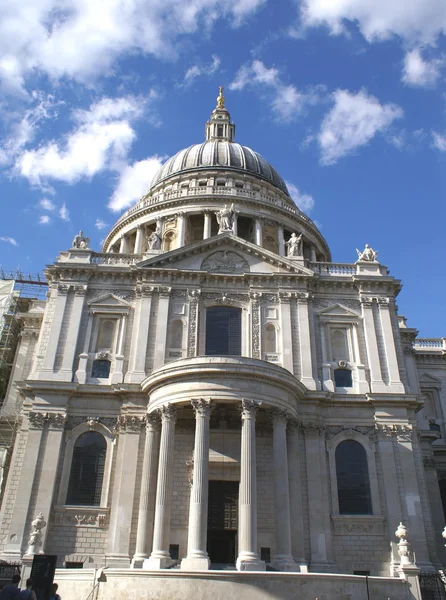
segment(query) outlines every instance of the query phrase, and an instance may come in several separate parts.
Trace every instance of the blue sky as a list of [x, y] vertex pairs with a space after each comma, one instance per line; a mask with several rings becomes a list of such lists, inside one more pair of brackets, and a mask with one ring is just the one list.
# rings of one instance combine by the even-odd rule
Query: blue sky
[[203, 140], [204, 123], [214, 107], [219, 85], [225, 85], [226, 104], [237, 127], [235, 140], [263, 154], [285, 178], [298, 205], [317, 222], [330, 246], [334, 262], [355, 262], [356, 250], [369, 242], [404, 287], [398, 301], [400, 311], [423, 336], [446, 336], [444, 244], [446, 173], [446, 13], [444, 0], [230, 0], [219, 2], [212, 0], [108, 0], [102, 3], [85, 0], [27, 0], [0, 4], [0, 265], [35, 273], [54, 260], [59, 251], [68, 247], [75, 233], [82, 227], [98, 251], [107, 231], [124, 210], [140, 199], [161, 162], [182, 148]]

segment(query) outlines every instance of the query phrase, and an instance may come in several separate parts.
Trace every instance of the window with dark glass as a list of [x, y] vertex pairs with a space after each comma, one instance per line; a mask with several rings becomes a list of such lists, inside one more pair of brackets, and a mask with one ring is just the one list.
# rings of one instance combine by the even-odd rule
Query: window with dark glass
[[111, 364], [109, 360], [95, 360], [93, 363], [91, 376], [94, 378], [108, 378], [110, 374], [110, 368]]
[[335, 387], [352, 387], [352, 374], [351, 370], [347, 369], [337, 369], [334, 371], [335, 383]]
[[339, 509], [339, 513], [347, 515], [364, 514], [372, 514], [372, 509], [369, 478], [366, 452], [364, 447], [358, 442], [354, 440], [345, 440], [336, 447], [335, 456]]
[[74, 446], [66, 503], [69, 505], [100, 506], [106, 454], [106, 440], [99, 432], [86, 432], [78, 437]]
[[241, 309], [233, 307], [209, 307], [206, 313], [206, 342], [205, 355], [241, 355]]
[[217, 135], [218, 137], [222, 137], [223, 135], [223, 125], [217, 125]]

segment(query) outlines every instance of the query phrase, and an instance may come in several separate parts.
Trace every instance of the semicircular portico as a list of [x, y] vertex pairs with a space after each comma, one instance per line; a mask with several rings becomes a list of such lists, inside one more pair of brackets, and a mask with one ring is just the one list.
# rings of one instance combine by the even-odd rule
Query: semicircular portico
[[280, 409], [289, 412], [291, 416], [297, 417], [297, 401], [305, 396], [306, 390], [305, 386], [283, 368], [264, 361], [250, 358], [226, 356], [202, 356], [176, 361], [165, 365], [153, 373], [142, 382], [142, 389], [149, 394], [148, 414], [167, 404], [183, 404], [202, 397], [211, 399], [216, 403], [226, 403], [239, 402], [243, 399], [261, 403], [263, 408]]

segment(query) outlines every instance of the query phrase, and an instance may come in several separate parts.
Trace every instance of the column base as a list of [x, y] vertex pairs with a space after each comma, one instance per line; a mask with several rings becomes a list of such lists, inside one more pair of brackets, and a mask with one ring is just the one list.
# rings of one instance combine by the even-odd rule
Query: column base
[[202, 571], [209, 570], [211, 562], [209, 557], [187, 557], [181, 560], [181, 570], [190, 571]]
[[126, 569], [130, 568], [130, 559], [128, 555], [122, 554], [110, 554], [106, 555], [107, 567], [111, 568]]
[[237, 571], [266, 571], [266, 566], [265, 562], [261, 560], [257, 557], [242, 557], [237, 557], [236, 566]]
[[147, 555], [134, 555], [134, 556], [131, 562], [131, 568], [134, 569], [142, 569], [144, 561], [148, 559], [150, 557]]
[[159, 570], [166, 569], [172, 566], [173, 560], [169, 557], [151, 557], [144, 560], [142, 568], [145, 570]]
[[271, 567], [279, 571], [292, 572], [299, 572], [299, 565], [295, 563], [295, 562], [291, 556], [278, 556], [274, 557], [271, 563]]

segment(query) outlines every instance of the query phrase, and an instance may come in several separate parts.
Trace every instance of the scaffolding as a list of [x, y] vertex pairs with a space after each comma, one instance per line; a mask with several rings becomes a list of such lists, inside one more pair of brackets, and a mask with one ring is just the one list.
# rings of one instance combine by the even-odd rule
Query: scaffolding
[[[2, 405], [7, 394], [9, 382], [14, 363], [21, 326], [21, 314], [28, 312], [33, 300], [44, 300], [47, 292], [47, 282], [43, 274], [36, 274], [24, 273], [19, 269], [5, 269], [0, 266], [0, 406]], [[20, 414], [15, 415], [0, 415], [0, 448], [10, 447], [13, 443]], [[4, 458], [0, 452], [0, 480], [1, 476]], [[0, 495], [1, 493], [1, 480], [0, 482]]]

